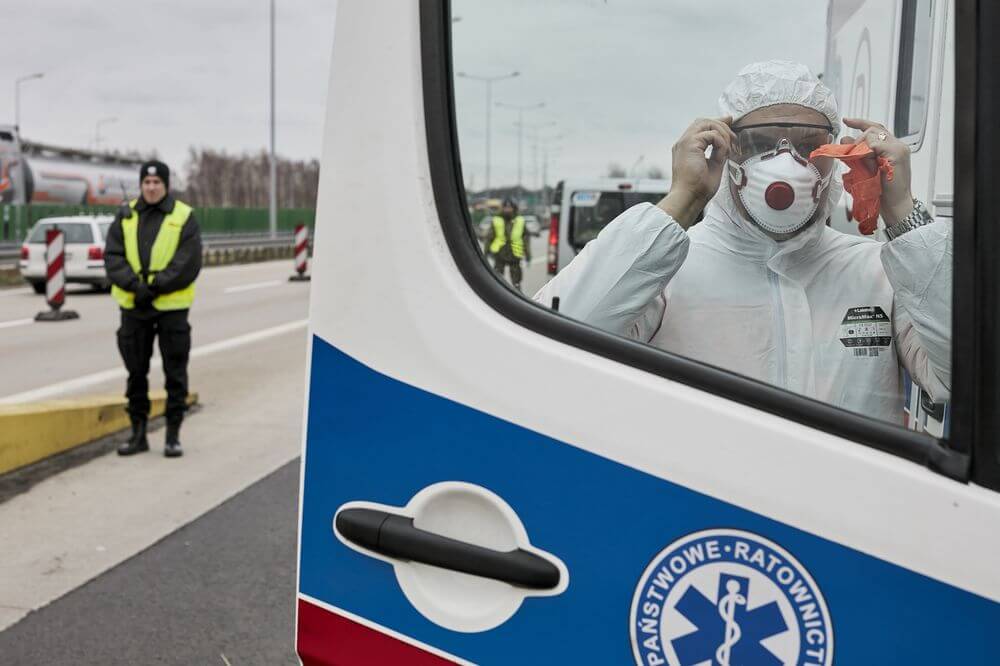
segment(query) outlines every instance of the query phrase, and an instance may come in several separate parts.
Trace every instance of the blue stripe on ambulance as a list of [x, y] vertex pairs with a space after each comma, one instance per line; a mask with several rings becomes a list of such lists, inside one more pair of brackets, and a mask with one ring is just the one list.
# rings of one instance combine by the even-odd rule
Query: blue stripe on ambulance
[[[991, 642], [1000, 623], [1000, 604], [582, 450], [381, 375], [316, 337], [313, 347], [301, 542], [300, 592], [461, 657], [481, 664], [633, 664], [629, 633], [630, 603], [647, 564], [668, 544], [688, 533], [720, 527], [751, 531], [783, 546], [809, 571], [826, 599], [834, 627], [836, 664], [997, 664], [1000, 654]], [[423, 487], [450, 479], [486, 486], [509, 502], [523, 522], [535, 546], [561, 557], [570, 571], [570, 587], [560, 596], [528, 599], [510, 620], [494, 630], [475, 634], [452, 633], [423, 618], [405, 599], [388, 564], [352, 551], [337, 540], [330, 526], [336, 509], [349, 500], [365, 500], [401, 506]]]

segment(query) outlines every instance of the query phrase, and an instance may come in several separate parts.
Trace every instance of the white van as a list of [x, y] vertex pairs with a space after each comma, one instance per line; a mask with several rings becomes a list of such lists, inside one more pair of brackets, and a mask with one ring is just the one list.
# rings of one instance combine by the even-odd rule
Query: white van
[[547, 270], [550, 275], [554, 275], [568, 264], [589, 241], [593, 240], [602, 229], [622, 212], [633, 205], [644, 202], [656, 203], [664, 197], [669, 189], [669, 181], [658, 179], [634, 179], [601, 178], [597, 179], [571, 179], [560, 181], [554, 189], [551, 209], [547, 256]]
[[105, 215], [90, 216], [54, 217], [40, 219], [28, 233], [21, 250], [19, 269], [21, 276], [39, 294], [45, 293], [46, 265], [45, 253], [46, 245], [46, 232], [54, 227], [64, 232], [65, 247], [64, 254], [65, 279], [67, 283], [88, 284], [99, 290], [106, 290], [110, 288], [104, 265], [104, 248], [108, 230], [113, 221], [113, 216]]
[[[865, 2], [830, 2], [828, 9], [828, 37], [824, 81], [834, 90], [845, 117], [866, 118], [884, 118], [891, 131], [911, 147], [912, 187], [914, 196], [927, 204], [931, 213], [938, 217], [953, 217], [954, 107], [942, 101], [955, 99], [955, 3], [938, 0], [908, 0], [892, 3], [869, 0]], [[850, 215], [851, 197], [845, 193], [843, 204], [831, 216], [831, 226], [846, 233], [857, 234], [857, 224]], [[893, 67], [879, 66], [892, 61]]]
[[[650, 138], [619, 149], [629, 155], [644, 141], [670, 150], [663, 125], [710, 113], [718, 91], [745, 62], [790, 48], [817, 49], [847, 33], [824, 24], [814, 3], [779, 0], [767, 3], [573, 3], [569, 5], [375, 0], [338, 4], [317, 216], [299, 533], [297, 651], [304, 665], [572, 664], [658, 666], [945, 664], [995, 666], [1000, 612], [1000, 360], [996, 311], [1000, 308], [1000, 177], [997, 79], [990, 69], [1000, 56], [1000, 4], [981, 0], [931, 2], [931, 98], [957, 111], [952, 157], [942, 141], [947, 121], [924, 125], [922, 148], [937, 150], [933, 188], [915, 165], [913, 181], [936, 197], [953, 178], [954, 279], [951, 393], [955, 407], [948, 435], [935, 438], [586, 325], [514, 293], [487, 267], [469, 220], [462, 169], [481, 162], [472, 141], [458, 142], [461, 118], [474, 136], [482, 129], [481, 88], [463, 98], [453, 74], [480, 56], [503, 55], [488, 75], [513, 67], [545, 85], [547, 109], [566, 110], [561, 122], [579, 127], [564, 162], [588, 159], [576, 146], [599, 143], [595, 164], [632, 137], [614, 132], [649, 127]], [[868, 21], [857, 49], [877, 41], [895, 45], [870, 62], [898, 72], [909, 0], [836, 0], [829, 16]], [[366, 225], [353, 224], [343, 210], [365, 210]], [[852, 366], [886, 359], [844, 354]], [[890, 94], [885, 118], [895, 118], [896, 96]], [[577, 73], [556, 99], [555, 83]], [[537, 100], [511, 87], [512, 99]]]

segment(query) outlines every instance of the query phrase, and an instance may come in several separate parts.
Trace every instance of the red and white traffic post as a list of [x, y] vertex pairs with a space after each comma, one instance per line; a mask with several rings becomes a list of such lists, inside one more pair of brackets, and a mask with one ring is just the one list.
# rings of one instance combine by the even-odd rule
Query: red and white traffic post
[[36, 321], [59, 321], [79, 318], [78, 312], [70, 310], [62, 310], [65, 300], [65, 237], [63, 231], [53, 228], [46, 230], [46, 298], [51, 310], [38, 313], [35, 318]]
[[292, 275], [289, 279], [291, 281], [310, 281], [310, 276], [306, 275], [308, 260], [309, 238], [309, 231], [307, 226], [303, 224], [298, 224], [295, 229], [295, 236], [294, 257], [296, 274]]

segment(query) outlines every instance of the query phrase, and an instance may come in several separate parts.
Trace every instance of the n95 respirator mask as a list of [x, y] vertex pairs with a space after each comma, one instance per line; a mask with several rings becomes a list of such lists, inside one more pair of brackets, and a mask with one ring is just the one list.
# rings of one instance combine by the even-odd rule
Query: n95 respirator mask
[[815, 213], [832, 175], [823, 176], [815, 165], [797, 153], [787, 140], [782, 139], [773, 150], [756, 155], [740, 163], [728, 161], [728, 170], [741, 202], [754, 223], [766, 231], [777, 234], [793, 233], [806, 225]]

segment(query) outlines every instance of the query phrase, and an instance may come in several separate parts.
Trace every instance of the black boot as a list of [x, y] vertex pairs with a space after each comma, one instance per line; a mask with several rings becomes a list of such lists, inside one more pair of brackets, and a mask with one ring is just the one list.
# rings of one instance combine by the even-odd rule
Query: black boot
[[164, 455], [167, 457], [179, 457], [183, 455], [183, 451], [179, 439], [180, 422], [167, 423], [166, 433]]
[[146, 434], [147, 422], [145, 419], [134, 419], [132, 422], [132, 434], [129, 440], [118, 447], [117, 451], [118, 455], [126, 456], [150, 450]]

